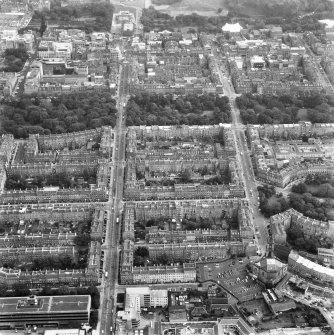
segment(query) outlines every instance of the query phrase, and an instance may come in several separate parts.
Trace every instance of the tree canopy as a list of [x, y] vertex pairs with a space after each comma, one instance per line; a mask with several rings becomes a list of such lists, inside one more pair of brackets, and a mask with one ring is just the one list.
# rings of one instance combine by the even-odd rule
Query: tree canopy
[[3, 55], [4, 59], [4, 68], [2, 68], [3, 71], [8, 72], [20, 72], [29, 56], [26, 50], [22, 49], [10, 48], [11, 49], [6, 49]]
[[[154, 30], [162, 31], [163, 30], [168, 30], [172, 31], [177, 30], [183, 27], [192, 27], [196, 28], [198, 32], [217, 33], [221, 33], [221, 28], [229, 19], [224, 16], [215, 16], [209, 17], [196, 14], [196, 13], [184, 15], [178, 15], [174, 18], [166, 13], [161, 12], [157, 10], [152, 6], [146, 9], [143, 9], [143, 13], [141, 19], [145, 33]], [[177, 0], [152, 0], [155, 1], [164, 1], [162, 2], [179, 1]]]
[[[112, 23], [113, 11], [113, 7], [108, 1], [95, 1], [91, 3], [71, 5], [63, 7], [62, 8], [60, 0], [55, 0], [51, 2], [50, 12], [46, 9], [40, 12], [35, 12], [33, 19], [37, 19], [41, 21], [41, 26], [44, 19], [49, 23], [56, 23], [61, 26], [66, 27], [73, 27], [84, 30], [88, 33], [95, 31], [109, 31]], [[85, 21], [81, 19], [85, 17]]]
[[306, 109], [307, 113], [307, 119], [312, 122], [317, 123], [321, 123], [334, 122], [334, 97], [321, 93], [314, 92], [310, 95], [301, 94], [297, 96], [293, 95], [282, 95], [278, 96], [270, 95], [263, 95], [243, 94], [235, 99], [240, 110], [240, 113], [244, 123], [257, 124], [272, 124], [295, 123], [299, 121], [298, 113], [300, 109]]
[[66, 95], [62, 95], [51, 98], [51, 101], [44, 103], [44, 99], [31, 95], [25, 95], [14, 101], [4, 102], [3, 106], [3, 110], [0, 116], [0, 133], [11, 133], [17, 138], [26, 138], [32, 133], [45, 134], [64, 133], [80, 131], [91, 129], [106, 125], [115, 127], [117, 110], [114, 101], [111, 97], [109, 92], [91, 92], [90, 94], [82, 93], [75, 93]]
[[262, 186], [258, 186], [259, 197], [260, 199], [260, 209], [264, 216], [269, 217], [284, 211], [289, 208], [289, 205], [287, 201], [282, 195], [283, 194], [276, 194], [276, 191], [274, 186], [266, 184]]
[[173, 95], [169, 95], [146, 93], [142, 93], [130, 98], [126, 110], [126, 122], [127, 126], [140, 125], [179, 125], [183, 124], [192, 125], [202, 125], [223, 123], [227, 123], [231, 122], [231, 117], [228, 97], [220, 97], [216, 95], [210, 94], [199, 95], [195, 94], [189, 94], [185, 96], [178, 97], [175, 99]]
[[183, 0], [152, 0], [152, 3], [158, 5], [172, 5], [172, 4], [181, 2]]
[[311, 218], [323, 221], [328, 221], [327, 210], [328, 206], [333, 207], [329, 203], [325, 203], [321, 202], [317, 198], [312, 196], [313, 195], [309, 193], [299, 194], [291, 193], [289, 196], [290, 206], [298, 211]]
[[229, 11], [228, 17], [239, 17], [239, 22], [245, 25], [253, 24], [259, 28], [259, 25], [272, 24], [280, 25], [283, 29], [283, 31], [292, 31], [297, 32], [322, 30], [323, 26], [318, 20], [322, 18], [329, 18], [329, 13], [333, 13], [333, 3], [328, 0], [321, 0], [317, 1], [307, 0], [298, 0], [294, 1], [284, 0], [274, 0], [270, 1], [264, 0], [242, 0], [238, 1], [230, 0], [226, 0], [225, 5]]
[[287, 236], [287, 242], [292, 246], [298, 250], [304, 250], [311, 253], [316, 254], [319, 247], [328, 248], [332, 248], [333, 244], [330, 240], [330, 238], [325, 238], [325, 239], [315, 236], [306, 236], [300, 226], [293, 224], [286, 230]]

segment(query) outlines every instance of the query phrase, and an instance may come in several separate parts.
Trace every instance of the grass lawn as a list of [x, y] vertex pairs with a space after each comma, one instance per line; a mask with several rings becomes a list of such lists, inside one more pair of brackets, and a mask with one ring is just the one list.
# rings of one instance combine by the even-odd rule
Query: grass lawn
[[268, 204], [271, 206], [275, 204], [276, 203], [278, 203], [278, 197], [274, 195], [275, 196], [270, 197], [268, 200]]
[[306, 109], [299, 109], [298, 113], [297, 114], [297, 118], [301, 121], [309, 121], [308, 117], [308, 113]]

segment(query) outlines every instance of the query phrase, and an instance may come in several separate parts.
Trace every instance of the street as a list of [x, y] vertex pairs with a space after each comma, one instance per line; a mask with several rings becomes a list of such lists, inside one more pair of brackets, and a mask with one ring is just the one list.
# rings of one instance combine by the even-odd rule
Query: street
[[126, 134], [124, 111], [124, 106], [126, 105], [128, 92], [128, 79], [130, 67], [128, 63], [124, 62], [121, 69], [121, 73], [119, 83], [119, 92], [117, 101], [118, 115], [115, 131], [115, 145], [113, 149], [113, 167], [111, 170], [110, 182], [111, 189], [109, 193], [109, 200], [106, 207], [108, 211], [108, 223], [106, 233], [106, 243], [102, 246], [105, 254], [103, 271], [104, 275], [102, 283], [101, 298], [100, 297], [101, 305], [97, 330], [98, 334], [110, 334], [111, 326], [114, 330], [117, 296], [119, 257], [119, 240], [121, 232], [121, 219], [122, 209], [123, 187], [124, 165], [125, 156]]
[[259, 210], [257, 186], [247, 145], [246, 138], [244, 133], [245, 127], [241, 121], [240, 112], [237, 105], [236, 100], [237, 95], [232, 84], [229, 79], [228, 75], [224, 74], [218, 64], [218, 55], [216, 52], [214, 59], [216, 63], [216, 69], [223, 87], [225, 95], [229, 98], [231, 107], [232, 127], [236, 146], [238, 166], [241, 170], [242, 178], [245, 188], [246, 198], [250, 204], [251, 211], [253, 215], [254, 234], [257, 228], [258, 233], [255, 237], [258, 245], [259, 251], [262, 255], [265, 253], [267, 244], [267, 223]]

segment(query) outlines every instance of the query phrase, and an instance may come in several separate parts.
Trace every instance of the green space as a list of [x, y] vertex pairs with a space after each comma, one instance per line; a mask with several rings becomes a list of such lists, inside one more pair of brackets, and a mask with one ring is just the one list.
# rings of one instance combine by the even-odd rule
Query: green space
[[[222, 123], [227, 123], [231, 122], [231, 118], [229, 100], [226, 96], [222, 97], [212, 94], [205, 94], [201, 95], [193, 94], [189, 94], [175, 98], [175, 95], [169, 94], [142, 93], [131, 97], [126, 108], [126, 126], [143, 125], [180, 125], [184, 124], [189, 125], [212, 125]], [[202, 112], [209, 110], [213, 112], [212, 116]]]
[[[289, 208], [293, 208], [304, 215], [313, 219], [324, 221], [333, 220], [332, 214], [333, 204], [332, 200], [327, 198], [321, 200], [316, 196], [321, 195], [326, 196], [331, 193], [333, 180], [331, 176], [327, 175], [311, 175], [306, 178], [305, 183], [300, 183], [292, 186], [292, 193], [290, 193], [288, 199], [284, 198], [281, 194], [277, 194], [274, 186], [268, 185], [258, 186], [260, 201], [260, 209], [263, 215], [267, 217], [280, 213]], [[309, 236], [303, 233], [303, 230], [297, 225], [293, 224], [287, 231], [287, 241], [289, 245], [298, 250], [304, 250], [311, 253], [316, 254], [319, 247], [328, 248], [332, 248], [333, 244], [332, 239], [321, 236]], [[308, 188], [313, 188], [313, 195], [308, 192]]]
[[17, 174], [10, 175], [6, 180], [5, 187], [8, 190], [29, 190], [46, 187], [47, 186], [54, 186], [62, 188], [88, 188], [90, 184], [96, 184], [96, 169], [92, 170], [85, 169], [81, 175], [72, 176], [66, 173], [56, 173], [49, 175], [41, 175], [35, 176], [31, 178]]
[[[318, 22], [321, 19], [334, 17], [333, 12], [334, 6], [332, 2], [328, 0], [313, 1], [303, 0], [290, 1], [288, 0], [280, 1], [276, 0], [268, 2], [267, 0], [239, 0], [241, 1], [227, 0], [214, 4], [215, 12], [209, 2], [204, 3], [199, 1], [194, 4], [193, 2], [181, 0], [153, 0], [152, 3], [157, 6], [168, 6], [161, 11], [151, 7], [143, 10], [142, 23], [146, 32], [153, 30], [163, 30], [178, 31], [186, 26], [190, 29], [197, 28], [199, 32], [220, 33], [223, 25], [228, 22], [235, 22], [237, 17], [238, 22], [243, 26], [251, 26], [255, 29], [265, 28], [265, 25], [280, 25], [285, 33], [289, 31], [300, 33], [307, 31], [311, 31], [321, 34], [324, 30], [324, 25]], [[218, 15], [225, 11], [229, 11], [226, 16]], [[177, 15], [183, 10], [184, 14]], [[196, 10], [203, 16], [193, 12], [197, 11]], [[207, 12], [209, 16], [204, 16]]]
[[[239, 97], [236, 98], [242, 119], [244, 124], [287, 124], [296, 123], [302, 119], [305, 120], [305, 116], [308, 121], [315, 123], [329, 123], [334, 122], [334, 97], [321, 93], [314, 92], [310, 95], [299, 94], [298, 96], [294, 95], [282, 95], [278, 96], [270, 95], [263, 95], [243, 94]], [[300, 112], [301, 107], [305, 109], [302, 116], [300, 116]]]
[[302, 213], [306, 216], [319, 220], [325, 221], [334, 219], [332, 209], [333, 209], [334, 189], [334, 180], [331, 175], [321, 174], [317, 174], [313, 175], [308, 175], [304, 182], [292, 186], [291, 193], [289, 197], [291, 207]]
[[305, 180], [306, 181], [292, 186], [292, 192], [300, 194], [309, 193], [316, 197], [323, 198], [329, 198], [334, 199], [334, 179], [331, 175], [321, 174], [317, 174], [313, 175], [308, 175]]
[[[228, 167], [224, 168], [219, 168], [215, 166], [211, 169], [207, 166], [196, 170], [186, 169], [180, 172], [177, 176], [172, 178], [168, 176], [165, 172], [158, 174], [163, 176], [161, 179], [157, 180], [156, 179], [146, 180], [145, 183], [146, 186], [162, 185], [163, 186], [172, 186], [176, 184], [189, 184], [194, 182], [199, 183], [206, 185], [219, 185], [228, 184], [230, 181], [230, 176]], [[206, 176], [211, 178], [203, 179], [195, 179], [194, 173], [198, 174], [202, 177]], [[144, 179], [144, 175], [140, 172], [137, 171], [137, 179]], [[155, 176], [154, 172], [152, 172], [153, 179]]]
[[108, 91], [104, 92], [76, 93], [56, 96], [50, 99], [36, 96], [37, 95], [24, 95], [16, 100], [4, 101], [2, 105], [2, 110], [0, 114], [0, 134], [7, 133], [11, 133], [17, 138], [26, 138], [31, 134], [38, 134], [42, 135], [66, 133], [80, 131], [97, 128], [103, 126], [110, 126], [114, 127], [116, 123], [116, 114], [117, 112], [115, 100], [111, 98], [110, 93]]
[[229, 17], [238, 17], [240, 23], [244, 25], [253, 24], [256, 29], [263, 28], [266, 24], [270, 24], [282, 26], [283, 31], [293, 31], [299, 33], [305, 31], [316, 31], [323, 30], [323, 26], [317, 20], [324, 18], [329, 18], [333, 13], [334, 6], [332, 2], [328, 0], [311, 1], [307, 0], [297, 0], [293, 1], [287, 0], [274, 0], [270, 1], [264, 0], [242, 0], [238, 1], [232, 0], [225, 0], [224, 5], [229, 11]]
[[181, 264], [184, 262], [183, 258], [177, 259], [166, 254], [166, 253], [162, 254], [159, 256], [153, 261], [149, 256], [149, 250], [145, 247], [137, 247], [134, 252], [134, 256], [133, 265], [136, 266], [143, 266], [150, 265], [148, 266], [157, 265], [169, 265], [173, 263], [177, 262]]
[[168, 14], [162, 12], [157, 10], [152, 6], [146, 9], [143, 9], [141, 20], [145, 33], [153, 30], [160, 31], [166, 30], [173, 31], [178, 31], [184, 27], [189, 27], [189, 32], [194, 32], [195, 28], [198, 32], [217, 33], [221, 33], [221, 27], [230, 20], [227, 17], [218, 15], [209, 17], [196, 14], [197, 13], [177, 15], [175, 18]]
[[303, 231], [299, 226], [293, 224], [286, 232], [287, 234], [287, 241], [294, 249], [299, 250], [306, 251], [313, 254], [317, 254], [318, 248], [332, 248], [333, 244], [332, 239], [328, 237], [310, 236], [306, 236]]
[[312, 196], [312, 194], [308, 193], [299, 194], [291, 193], [289, 196], [289, 202], [291, 207], [308, 217], [318, 220], [327, 221], [329, 218], [327, 214], [327, 209], [332, 209], [332, 205], [330, 201], [321, 201], [316, 197]]
[[262, 213], [265, 217], [269, 217], [282, 212], [288, 209], [289, 205], [288, 201], [284, 198], [282, 194], [277, 194], [274, 186], [265, 184], [266, 185], [260, 186], [257, 187], [259, 193], [260, 203], [259, 207]]
[[[90, 235], [91, 227], [91, 221], [79, 221], [76, 226], [76, 235], [74, 239], [74, 245], [76, 248], [76, 254], [75, 259], [68, 255], [61, 255], [53, 254], [48, 257], [38, 259], [34, 259], [32, 262], [28, 262], [20, 263], [14, 260], [5, 262], [0, 260], [1, 267], [10, 268], [19, 268], [24, 271], [27, 270], [29, 271], [48, 270], [85, 269], [87, 265], [88, 256], [91, 239]], [[0, 224], [0, 231], [2, 232], [6, 231], [6, 225]]]
[[47, 257], [34, 259], [31, 263], [17, 264], [17, 262], [13, 261], [6, 262], [2, 261], [0, 263], [5, 268], [18, 268], [24, 271], [56, 270], [77, 269], [82, 269], [86, 267], [87, 263], [88, 246], [84, 252], [82, 248], [77, 250], [78, 254], [78, 261], [74, 260], [71, 256], [67, 255], [54, 255]]
[[42, 35], [45, 29], [45, 21], [48, 24], [57, 25], [61, 28], [75, 28], [84, 30], [88, 33], [95, 31], [104, 31], [109, 32], [111, 27], [113, 14], [113, 7], [110, 2], [99, 0], [93, 2], [93, 3], [69, 5], [62, 7], [61, 4], [61, 0], [55, 0], [51, 2], [50, 11], [46, 10], [39, 12], [35, 12], [32, 20], [39, 20], [41, 23], [41, 27], [40, 31]]
[[183, 0], [152, 0], [152, 4], [157, 5], [170, 5], [181, 2]]
[[24, 49], [6, 49], [3, 55], [4, 59], [2, 71], [9, 72], [19, 72], [22, 70], [25, 63], [29, 56], [26, 50]]
[[[292, 187], [292, 193], [290, 193], [288, 199], [284, 198], [282, 194], [277, 194], [274, 186], [266, 184], [258, 187], [260, 202], [259, 208], [264, 216], [269, 217], [282, 212], [289, 208], [293, 208], [304, 215], [317, 220], [327, 221], [332, 219], [328, 214], [333, 208], [331, 199], [322, 199], [322, 200], [308, 192], [303, 192], [306, 190], [306, 186], [298, 184]], [[324, 188], [327, 190], [333, 186], [325, 184]], [[318, 188], [322, 190], [323, 185]], [[316, 194], [319, 194], [317, 190]]]

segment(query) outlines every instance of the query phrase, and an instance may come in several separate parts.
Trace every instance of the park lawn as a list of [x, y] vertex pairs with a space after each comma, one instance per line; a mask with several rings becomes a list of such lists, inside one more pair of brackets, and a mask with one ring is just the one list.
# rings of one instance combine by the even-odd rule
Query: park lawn
[[309, 121], [308, 114], [308, 113], [307, 109], [303, 108], [301, 109], [299, 109], [297, 114], [297, 118], [301, 121]]

